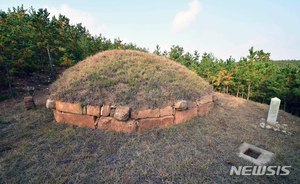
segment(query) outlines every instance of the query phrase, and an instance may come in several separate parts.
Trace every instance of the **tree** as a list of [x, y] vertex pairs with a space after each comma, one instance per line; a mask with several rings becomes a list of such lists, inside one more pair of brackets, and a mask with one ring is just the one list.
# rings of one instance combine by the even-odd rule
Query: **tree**
[[177, 61], [183, 56], [184, 52], [184, 51], [183, 47], [181, 47], [177, 45], [178, 46], [173, 45], [170, 50], [169, 54], [169, 58], [173, 60]]
[[162, 55], [160, 46], [158, 45], [156, 45], [156, 49], [154, 50], [153, 54], [160, 55]]
[[43, 61], [45, 59], [43, 58], [45, 51], [48, 58], [48, 65], [46, 65], [50, 67], [50, 81], [53, 81], [55, 78], [54, 66], [51, 54], [52, 50], [51, 48], [54, 48], [55, 44], [55, 38], [58, 34], [57, 29], [57, 25], [55, 20], [51, 21], [49, 18], [50, 13], [45, 9], [38, 9], [38, 11], [36, 11], [32, 8], [31, 7], [30, 16], [31, 20], [31, 24], [34, 29], [34, 31], [37, 35], [36, 36], [36, 49], [40, 55], [41, 62], [43, 72], [45, 69], [45, 65]]

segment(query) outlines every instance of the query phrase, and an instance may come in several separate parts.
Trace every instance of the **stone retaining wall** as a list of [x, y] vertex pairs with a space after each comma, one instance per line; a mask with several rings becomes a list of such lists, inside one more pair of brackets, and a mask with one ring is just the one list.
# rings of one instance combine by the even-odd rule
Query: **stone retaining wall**
[[83, 106], [78, 103], [77, 104], [51, 100], [47, 99], [46, 107], [53, 110], [54, 115], [56, 122], [69, 124], [84, 127], [122, 132], [128, 133], [140, 131], [143, 131], [154, 128], [164, 128], [174, 124], [178, 124], [183, 123], [197, 116], [203, 116], [209, 113], [213, 109], [216, 98], [217, 97], [212, 94], [201, 97], [201, 98], [195, 102], [187, 101], [184, 100], [178, 101], [172, 106], [161, 108], [136, 111], [131, 112], [130, 107], [124, 106], [119, 106], [115, 107], [110, 105], [94, 106], [89, 105]]

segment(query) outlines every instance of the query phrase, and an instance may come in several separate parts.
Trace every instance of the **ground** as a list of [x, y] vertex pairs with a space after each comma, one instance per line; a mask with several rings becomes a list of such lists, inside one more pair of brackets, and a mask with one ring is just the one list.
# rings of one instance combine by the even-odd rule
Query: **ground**
[[[57, 124], [53, 119], [52, 112], [45, 108], [47, 89], [37, 92], [35, 98], [37, 105], [35, 110], [25, 110], [20, 100], [7, 100], [0, 103], [1, 112], [0, 117], [0, 183], [98, 183], [102, 182], [111, 183], [231, 183], [235, 182], [242, 183], [299, 183], [300, 173], [300, 118], [291, 115], [282, 111], [279, 114], [279, 122], [287, 125], [288, 134], [260, 128], [259, 123], [263, 122], [267, 115], [268, 106], [223, 94], [218, 94], [219, 100], [212, 113], [204, 117], [196, 118], [189, 122], [164, 129], [132, 134], [126, 134], [81, 128], [68, 125]], [[243, 141], [270, 151], [276, 155], [271, 165], [292, 165], [291, 174], [287, 176], [229, 176], [230, 166], [249, 165], [252, 164], [237, 157], [236, 153], [239, 146]]]

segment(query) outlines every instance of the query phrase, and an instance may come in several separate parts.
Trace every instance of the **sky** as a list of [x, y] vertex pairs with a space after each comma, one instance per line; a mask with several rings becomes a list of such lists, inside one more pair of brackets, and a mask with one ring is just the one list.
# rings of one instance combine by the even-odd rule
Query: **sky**
[[131, 42], [153, 51], [158, 43], [163, 50], [169, 50], [172, 45], [181, 45], [186, 51], [193, 52], [195, 49], [201, 53], [205, 52], [213, 53], [215, 57], [225, 59], [231, 56], [237, 59], [248, 55], [248, 50], [252, 46], [257, 50], [263, 50], [271, 53], [271, 59], [300, 59], [300, 1], [296, 0], [253, 0], [249, 1], [239, 0], [118, 0], [108, 1], [52, 0], [37, 1], [31, 0], [24, 1], [20, 0], [0, 0], [0, 9], [5, 11], [9, 8], [18, 6], [23, 4], [25, 8], [32, 7], [36, 9], [41, 8], [47, 8], [52, 15], [57, 15], [60, 13], [67, 16], [72, 24], [81, 23], [94, 35], [102, 34], [105, 37], [113, 39], [118, 37], [125, 42]]

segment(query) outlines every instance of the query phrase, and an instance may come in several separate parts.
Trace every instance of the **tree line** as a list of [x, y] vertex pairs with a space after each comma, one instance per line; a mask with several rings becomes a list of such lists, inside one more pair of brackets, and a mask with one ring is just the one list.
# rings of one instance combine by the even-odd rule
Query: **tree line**
[[65, 15], [54, 16], [50, 17], [50, 13], [45, 9], [41, 9], [35, 10], [34, 8], [26, 9], [22, 5], [8, 10], [8, 12], [0, 11], [0, 70], [0, 86], [8, 86], [9, 95], [14, 96], [13, 84], [14, 78], [23, 77], [33, 72], [49, 74], [49, 82], [55, 80], [55, 71], [56, 67], [69, 67], [81, 60], [100, 51], [111, 49], [133, 49], [146, 51], [146, 48], [141, 48], [131, 43], [124, 43], [121, 39], [117, 38], [113, 40], [108, 39], [101, 35], [92, 36], [86, 28], [80, 23], [75, 25], [71, 25], [69, 20]]
[[296, 115], [300, 115], [300, 61], [293, 60], [285, 61], [272, 61], [270, 58], [270, 53], [267, 53], [262, 50], [254, 50], [253, 46], [249, 50], [248, 56], [236, 60], [231, 57], [225, 60], [216, 58], [210, 53], [203, 53], [201, 56], [197, 50], [192, 54], [184, 51], [183, 47], [173, 45], [169, 51], [161, 51], [159, 45], [157, 45], [154, 53], [160, 55], [164, 55], [184, 65], [205, 79], [211, 84], [213, 85], [215, 91], [226, 93], [247, 99], [263, 103], [270, 103], [270, 98], [277, 97], [282, 99], [281, 108]]
[[[1, 94], [5, 93], [3, 89], [7, 89], [9, 95], [14, 97], [14, 80], [32, 73], [43, 73], [49, 75], [49, 82], [55, 80], [56, 67], [69, 67], [89, 56], [101, 51], [112, 49], [134, 49], [149, 52], [147, 49], [138, 46], [132, 43], [124, 43], [121, 39], [117, 38], [113, 40], [105, 38], [103, 35], [91, 35], [87, 29], [81, 24], [72, 25], [67, 17], [63, 15], [55, 16], [50, 17], [50, 13], [45, 9], [41, 9], [35, 10], [34, 8], [26, 9], [22, 6], [6, 10], [6, 12], [0, 10], [0, 84]], [[270, 99], [276, 96], [282, 100], [282, 108], [287, 111], [295, 114], [300, 115], [300, 66], [299, 61], [278, 62], [271, 61], [270, 54], [250, 47], [248, 56], [243, 57], [238, 60], [231, 57], [225, 60], [219, 59], [210, 53], [204, 53], [201, 55], [197, 50], [193, 53], [185, 52], [183, 47], [173, 45], [169, 51], [162, 51], [157, 44], [154, 54], [165, 56], [187, 67], [208, 81], [214, 88], [214, 90], [263, 103], [269, 103]]]

